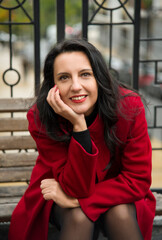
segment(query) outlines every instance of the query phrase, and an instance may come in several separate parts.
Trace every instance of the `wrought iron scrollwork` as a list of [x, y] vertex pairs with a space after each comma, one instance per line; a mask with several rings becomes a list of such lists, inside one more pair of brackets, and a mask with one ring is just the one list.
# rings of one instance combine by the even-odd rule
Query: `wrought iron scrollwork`
[[[39, 7], [39, 1], [34, 1], [34, 20], [27, 11], [24, 6], [26, 0], [18, 0], [12, 1], [0, 0], [0, 10], [3, 11], [8, 11], [8, 19], [5, 20], [7, 21], [1, 22], [0, 21], [0, 25], [4, 25], [8, 26], [9, 34], [9, 66], [4, 72], [2, 76], [3, 80], [3, 81], [6, 85], [10, 87], [10, 96], [13, 97], [13, 87], [17, 85], [20, 81], [21, 79], [21, 75], [18, 69], [13, 68], [13, 26], [16, 25], [34, 25], [35, 32], [37, 35], [35, 34], [34, 45], [35, 43], [35, 50], [37, 47], [37, 51], [35, 51], [35, 62], [38, 68], [34, 71], [37, 71], [35, 75], [37, 79], [37, 85], [39, 85], [40, 79], [40, 72], [39, 74], [40, 66], [40, 57], [39, 42], [39, 10], [38, 5]], [[20, 8], [26, 17], [27, 21], [25, 22], [16, 22], [12, 20], [12, 16], [13, 12], [14, 11]], [[15, 76], [16, 74], [16, 79], [14, 83], [10, 83], [10, 80], [6, 78], [9, 73], [14, 73]], [[35, 9], [37, 6], [37, 12]]]
[[[118, 75], [116, 70], [112, 68], [113, 37], [113, 32], [114, 26], [123, 25], [132, 25], [134, 28], [134, 56], [133, 61], [134, 59], [133, 65], [134, 63], [133, 69], [134, 69], [133, 73], [133, 77], [132, 84], [134, 88], [138, 89], [138, 81], [135, 80], [135, 77], [137, 80], [138, 76], [138, 72], [139, 44], [139, 32], [140, 20], [139, 22], [140, 14], [140, 1], [134, 1], [134, 12], [138, 14], [134, 14], [134, 17], [130, 14], [128, 9], [125, 5], [130, 1], [126, 0], [114, 0], [112, 6], [110, 6], [108, 1], [106, 0], [94, 0], [93, 2], [96, 9], [93, 12], [91, 16], [89, 16], [88, 15], [88, 9], [87, 5], [86, 0], [82, 0], [84, 8], [83, 11], [83, 16], [88, 16], [89, 19], [83, 19], [83, 37], [87, 38], [88, 26], [90, 25], [105, 26], [109, 26], [109, 32], [108, 36], [109, 42], [109, 68], [112, 72], [116, 72], [116, 75]], [[127, 20], [113, 21], [113, 17], [114, 13], [119, 10], [122, 10], [125, 14], [127, 16]], [[108, 14], [106, 14], [106, 18], [102, 21], [95, 20], [95, 18], [99, 12], [100, 10], [104, 11]], [[85, 13], [87, 10], [87, 14]]]

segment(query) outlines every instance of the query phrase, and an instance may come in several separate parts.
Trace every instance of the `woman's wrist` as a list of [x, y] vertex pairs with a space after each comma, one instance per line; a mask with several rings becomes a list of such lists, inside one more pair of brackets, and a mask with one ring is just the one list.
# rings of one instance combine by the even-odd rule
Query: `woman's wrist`
[[81, 206], [80, 205], [78, 199], [74, 198], [71, 203], [72, 203], [71, 207], [74, 208]]
[[87, 126], [84, 115], [83, 117], [78, 118], [77, 120], [73, 125], [73, 132], [79, 132], [87, 130]]

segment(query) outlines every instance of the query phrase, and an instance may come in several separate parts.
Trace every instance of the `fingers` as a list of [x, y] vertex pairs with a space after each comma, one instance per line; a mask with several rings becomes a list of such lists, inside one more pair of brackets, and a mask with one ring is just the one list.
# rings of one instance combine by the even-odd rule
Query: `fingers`
[[44, 199], [47, 200], [52, 200], [50, 199], [54, 200], [57, 189], [57, 181], [54, 179], [44, 179], [46, 180], [42, 180], [41, 182], [40, 189], [41, 187], [41, 192], [43, 196]]
[[45, 179], [41, 181], [40, 189], [41, 188], [42, 189], [52, 185], [52, 186], [56, 184], [54, 183], [58, 183], [57, 182], [54, 178], [50, 179]]
[[66, 110], [67, 106], [61, 99], [59, 90], [57, 86], [55, 85], [48, 93], [47, 97], [47, 101], [49, 104], [57, 114], [61, 115], [63, 111], [64, 112]]
[[47, 101], [52, 108], [57, 106], [55, 106], [56, 104], [55, 105], [56, 99], [56, 93], [58, 90], [57, 86], [55, 85], [54, 87], [49, 90], [47, 97]]

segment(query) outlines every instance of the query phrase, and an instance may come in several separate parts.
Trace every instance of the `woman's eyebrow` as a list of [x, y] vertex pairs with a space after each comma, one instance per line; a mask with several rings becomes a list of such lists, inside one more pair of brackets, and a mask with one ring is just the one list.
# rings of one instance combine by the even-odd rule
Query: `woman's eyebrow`
[[82, 72], [89, 71], [93, 72], [93, 70], [91, 69], [83, 69], [79, 71]]
[[61, 73], [57, 73], [56, 76], [58, 76], [64, 74], [70, 74], [67, 72], [59, 72]]

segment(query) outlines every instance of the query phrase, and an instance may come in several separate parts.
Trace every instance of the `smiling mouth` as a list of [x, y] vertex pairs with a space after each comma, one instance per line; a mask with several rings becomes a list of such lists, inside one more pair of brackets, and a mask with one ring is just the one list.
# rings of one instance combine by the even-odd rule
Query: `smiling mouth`
[[81, 96], [73, 97], [70, 99], [75, 100], [81, 100], [87, 97], [85, 96], [87, 95], [85, 95]]
[[87, 95], [82, 95], [80, 96], [74, 96], [70, 98], [72, 102], [77, 103], [81, 103], [85, 101], [87, 97]]

